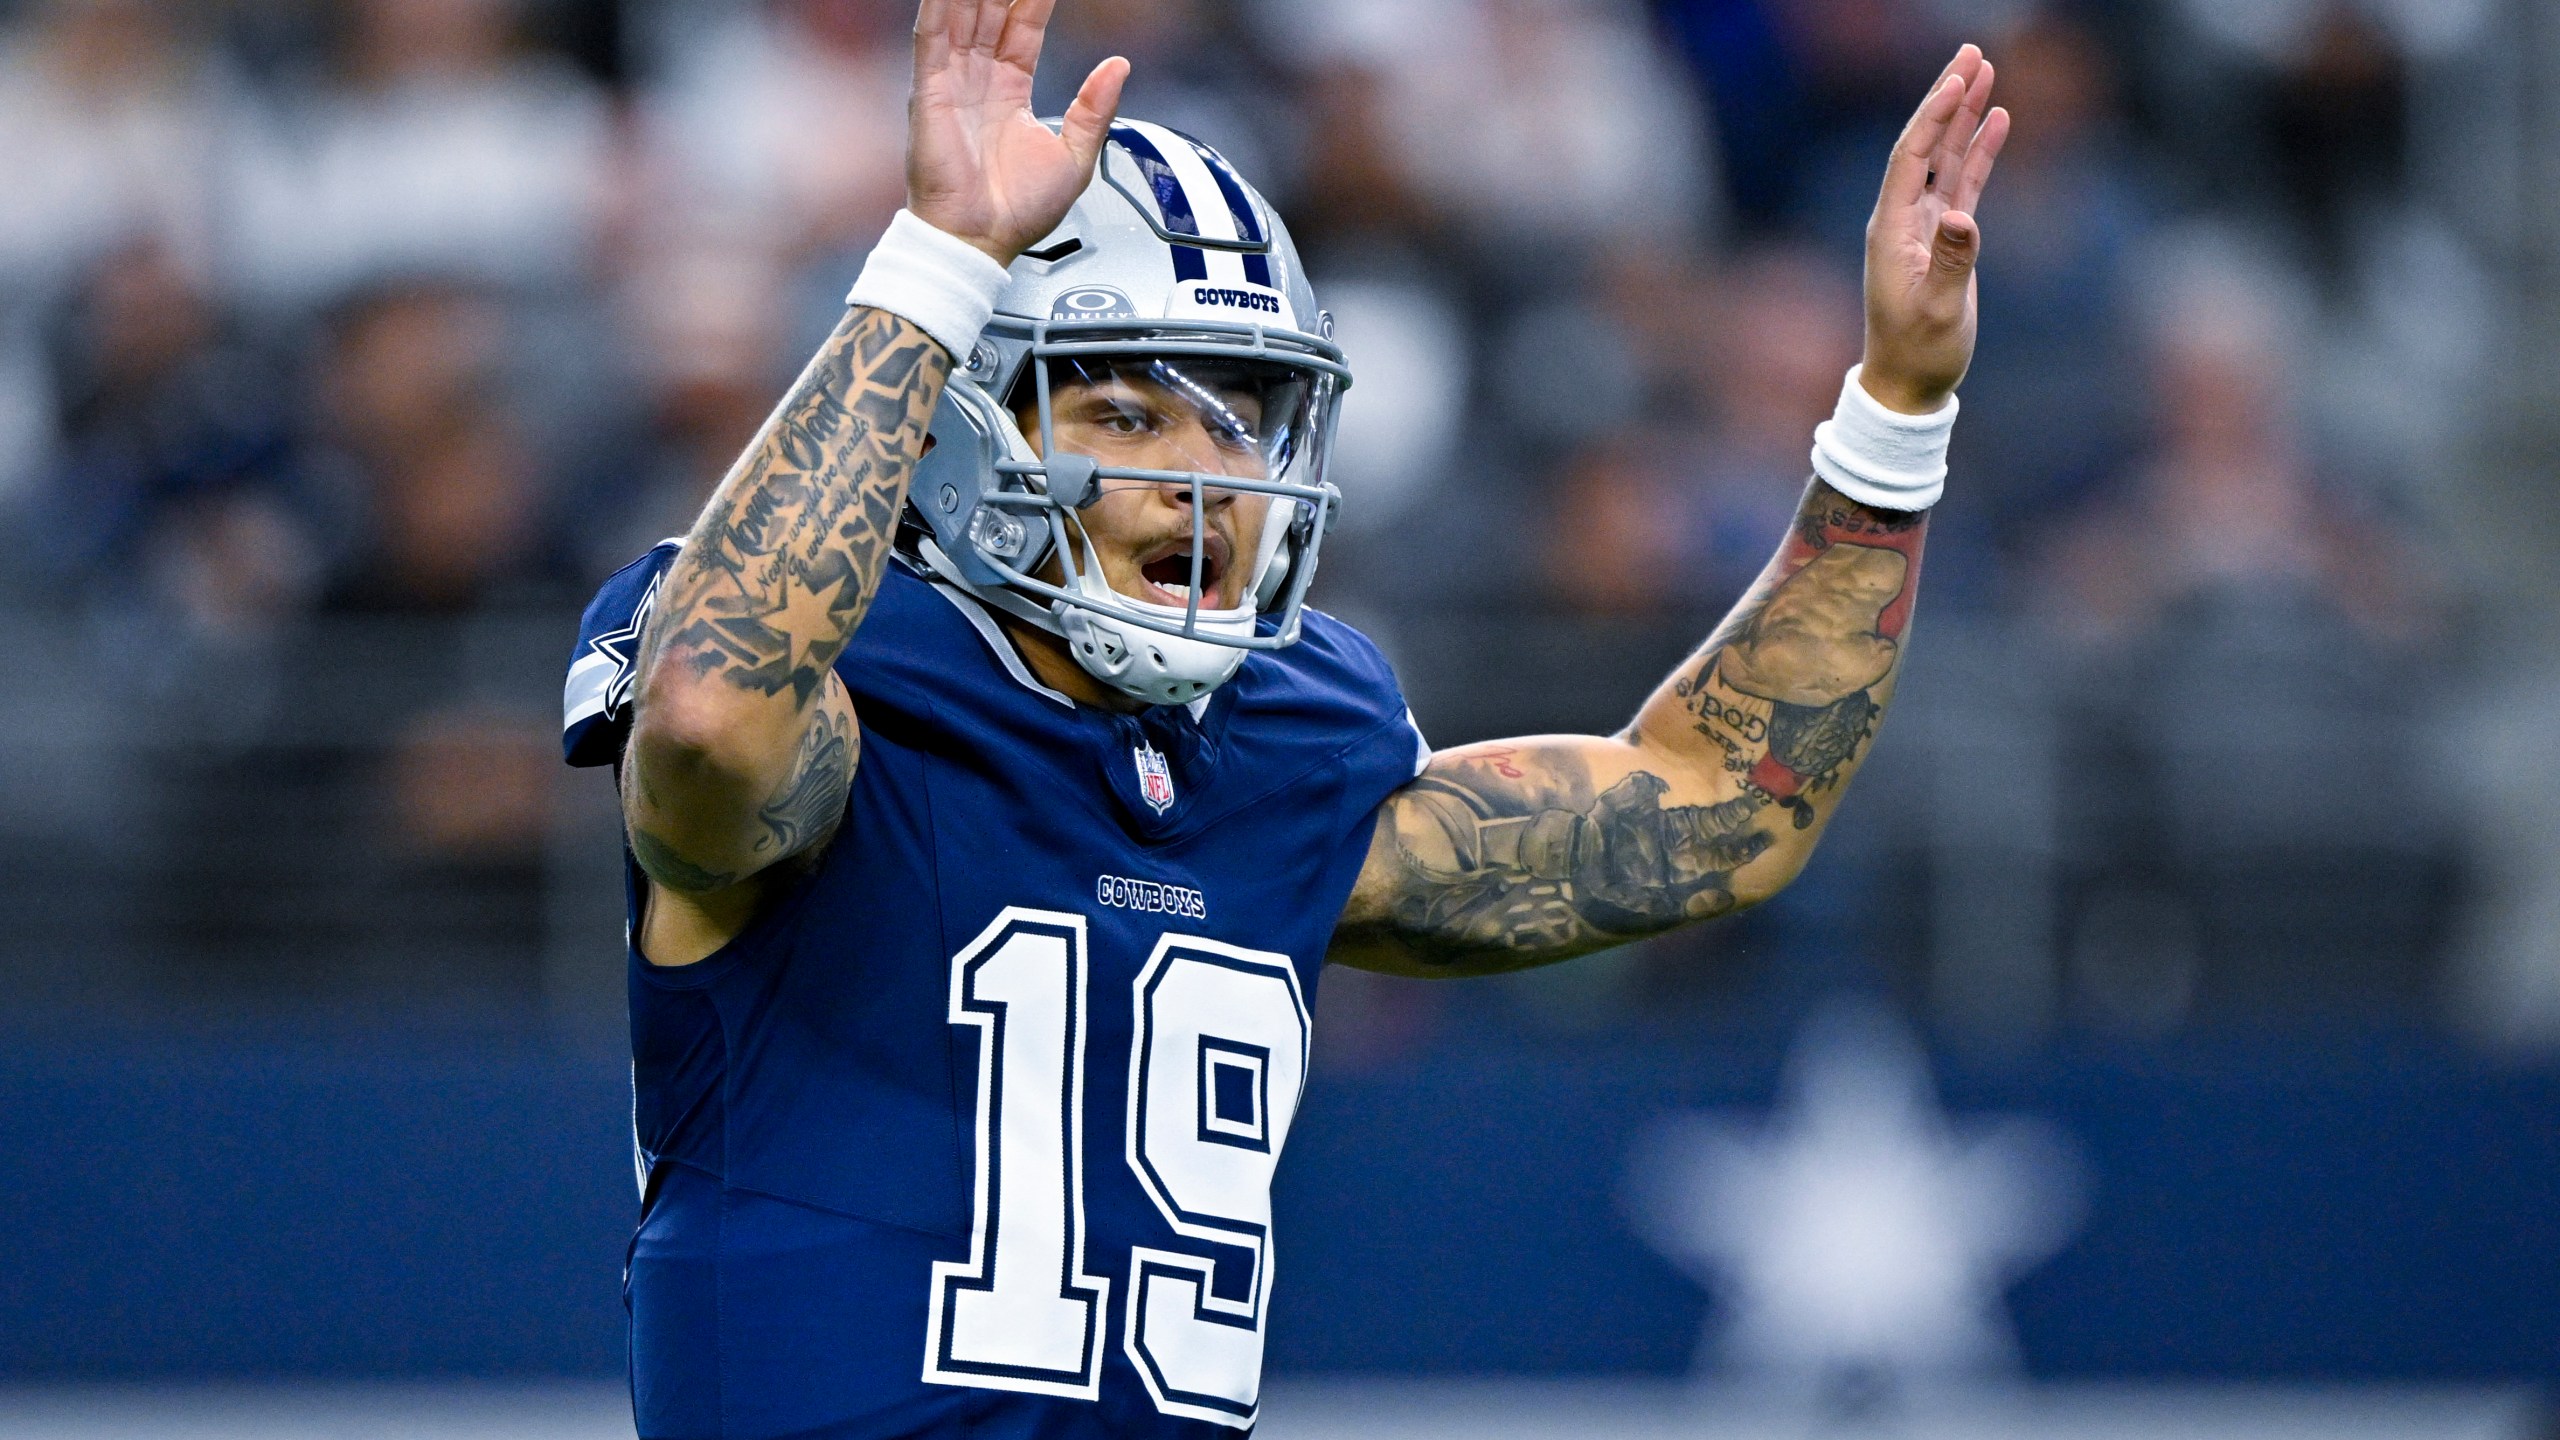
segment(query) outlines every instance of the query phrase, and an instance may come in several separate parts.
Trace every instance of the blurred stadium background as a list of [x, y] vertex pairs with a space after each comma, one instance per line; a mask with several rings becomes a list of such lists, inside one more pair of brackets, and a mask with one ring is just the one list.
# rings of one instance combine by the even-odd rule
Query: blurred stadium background
[[[1429, 986], [1336, 972], [1324, 985], [1316, 1081], [1281, 1183], [1287, 1271], [1273, 1337], [1269, 1435], [2550, 1436], [2539, 1387], [2560, 1376], [2560, 12], [2543, 0], [1084, 0], [1064, 3], [1049, 86], [1113, 50], [1137, 61], [1128, 108], [1218, 143], [1292, 218], [1359, 372], [1337, 471], [1351, 504], [1317, 599], [1382, 639], [1436, 741], [1615, 725], [1733, 597], [1776, 539], [1858, 333], [1857, 240], [1889, 136], [1959, 38], [1990, 49], [2018, 130], [1986, 209], [1985, 327], [1902, 708], [1815, 868], [1777, 904], [1705, 932], [1506, 982]], [[833, 316], [862, 254], [900, 202], [905, 0], [20, 0], [0, 7], [0, 1364], [0, 1436], [627, 1435], [616, 1266], [632, 1219], [613, 808], [603, 780], [559, 767], [551, 727], [575, 609], [598, 578], [687, 519]]]

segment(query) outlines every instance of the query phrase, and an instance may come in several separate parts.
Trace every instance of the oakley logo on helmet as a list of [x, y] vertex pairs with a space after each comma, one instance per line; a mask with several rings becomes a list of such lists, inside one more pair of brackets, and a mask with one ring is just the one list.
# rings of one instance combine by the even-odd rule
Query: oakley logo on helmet
[[1126, 320], [1136, 318], [1135, 306], [1123, 293], [1110, 287], [1087, 286], [1061, 293], [1052, 307], [1051, 319], [1073, 321]]

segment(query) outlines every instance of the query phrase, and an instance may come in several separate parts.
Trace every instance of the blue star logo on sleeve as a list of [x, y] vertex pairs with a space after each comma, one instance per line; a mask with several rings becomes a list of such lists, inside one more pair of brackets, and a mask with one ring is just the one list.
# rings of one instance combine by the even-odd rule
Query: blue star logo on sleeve
[[658, 571], [640, 595], [640, 605], [632, 608], [632, 617], [618, 630], [608, 630], [585, 644], [591, 653], [568, 676], [568, 724], [591, 717], [601, 717], [609, 723], [623, 718], [632, 706], [632, 686], [640, 677], [640, 633], [647, 629], [651, 611], [658, 607], [658, 587], [666, 582], [666, 571]]
[[664, 579], [664, 571], [651, 580], [628, 623], [621, 628], [600, 634], [590, 642], [594, 651], [612, 662], [613, 669], [604, 691], [604, 716], [609, 720], [618, 719], [628, 711], [632, 688], [636, 680], [639, 641], [652, 613]]
[[611, 585], [582, 623], [600, 627], [574, 649], [563, 692], [563, 756], [572, 767], [612, 764], [619, 758], [636, 681], [641, 638], [654, 606], [665, 571], [662, 564], [640, 593], [632, 611], [615, 625]]

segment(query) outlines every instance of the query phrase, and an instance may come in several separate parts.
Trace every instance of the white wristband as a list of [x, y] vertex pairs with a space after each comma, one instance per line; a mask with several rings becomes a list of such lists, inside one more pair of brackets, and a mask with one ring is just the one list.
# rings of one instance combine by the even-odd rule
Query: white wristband
[[1952, 395], [1938, 411], [1917, 417], [1890, 410], [1867, 393], [1860, 382], [1862, 366], [1850, 370], [1834, 417], [1817, 428], [1811, 462], [1820, 478], [1851, 500], [1879, 509], [1921, 511], [1938, 503], [1948, 470], [1946, 458], [1959, 403]]
[[894, 218], [847, 297], [847, 305], [882, 310], [912, 321], [952, 354], [956, 363], [965, 364], [1010, 278], [1007, 269], [980, 250], [902, 209]]

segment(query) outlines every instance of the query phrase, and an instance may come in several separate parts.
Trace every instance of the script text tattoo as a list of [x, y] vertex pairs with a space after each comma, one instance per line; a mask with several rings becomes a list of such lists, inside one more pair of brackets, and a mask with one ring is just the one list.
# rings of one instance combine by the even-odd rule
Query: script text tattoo
[[677, 663], [745, 690], [810, 702], [873, 598], [892, 543], [905, 489], [950, 364], [949, 354], [909, 322], [881, 311], [854, 310], [783, 402], [776, 427], [723, 488], [679, 558], [657, 630], [658, 663]]

